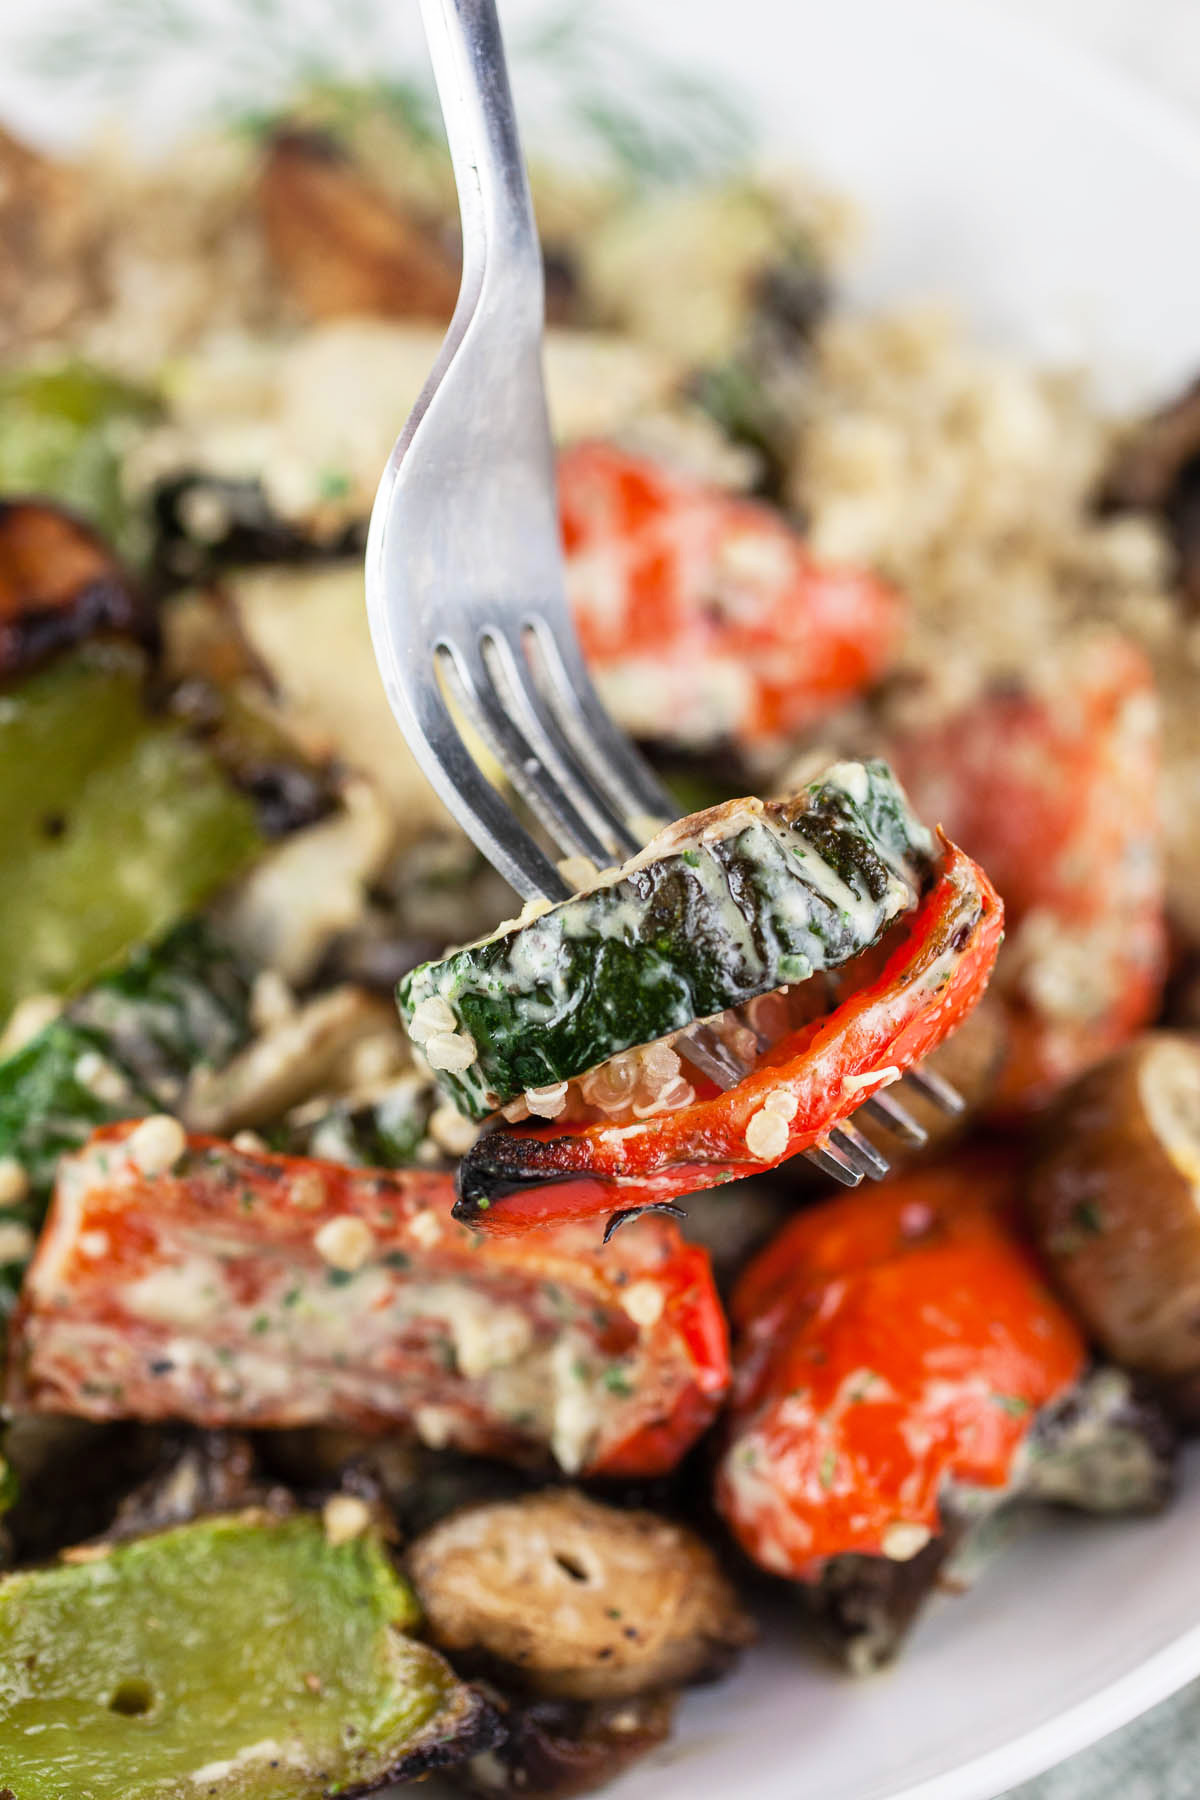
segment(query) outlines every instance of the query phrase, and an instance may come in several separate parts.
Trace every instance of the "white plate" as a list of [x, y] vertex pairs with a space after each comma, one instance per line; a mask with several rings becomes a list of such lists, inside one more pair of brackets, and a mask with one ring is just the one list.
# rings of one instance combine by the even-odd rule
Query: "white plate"
[[[1200, 365], [1200, 130], [1118, 76], [962, 0], [662, 0], [626, 11], [658, 46], [712, 67], [752, 100], [771, 151], [824, 173], [862, 200], [874, 227], [852, 282], [856, 299], [949, 295], [984, 334], [1039, 356], [1096, 359], [1110, 394], [1137, 401], [1165, 392]], [[1200, 1672], [1200, 1455], [1191, 1458], [1179, 1503], [1159, 1520], [1108, 1525], [1064, 1518], [1015, 1545], [968, 1598], [937, 1603], [896, 1670], [861, 1685], [837, 1676], [781, 1618], [733, 1679], [688, 1697], [674, 1743], [609, 1791], [621, 1800], [987, 1800], [1111, 1731]], [[65, 120], [23, 85], [12, 64], [0, 72], [0, 117], [18, 115], [61, 140]], [[543, 11], [545, 0], [501, 0], [507, 18]]]

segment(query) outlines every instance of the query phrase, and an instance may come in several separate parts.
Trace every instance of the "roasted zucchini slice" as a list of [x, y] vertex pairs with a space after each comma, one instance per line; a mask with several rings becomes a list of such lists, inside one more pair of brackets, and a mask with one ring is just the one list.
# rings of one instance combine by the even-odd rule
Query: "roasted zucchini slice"
[[98, 1800], [173, 1800], [182, 1793], [233, 1800], [313, 1800], [358, 1794], [479, 1751], [500, 1734], [489, 1706], [456, 1678], [437, 1652], [405, 1635], [420, 1618], [414, 1596], [393, 1568], [361, 1502], [366, 1529], [350, 1537], [315, 1515], [252, 1511], [202, 1520], [133, 1541], [69, 1552], [57, 1566], [14, 1573], [0, 1583], [0, 1771], [11, 1800], [61, 1800], [65, 1792]]
[[80, 1147], [96, 1125], [176, 1106], [186, 1082], [197, 1069], [225, 1063], [249, 1037], [249, 980], [235, 956], [202, 921], [187, 921], [155, 944], [139, 946], [122, 966], [102, 978], [26, 1044], [0, 1064], [0, 1163], [8, 1167], [7, 1200], [0, 1207], [0, 1316], [12, 1301], [61, 1156]]
[[402, 978], [397, 995], [410, 1033], [461, 1110], [478, 1120], [524, 1093], [561, 1083], [634, 1046], [647, 1044], [755, 997], [840, 965], [875, 943], [892, 921], [915, 905], [932, 868], [934, 840], [914, 816], [886, 765], [843, 763], [787, 802], [736, 801], [670, 825], [611, 879]]

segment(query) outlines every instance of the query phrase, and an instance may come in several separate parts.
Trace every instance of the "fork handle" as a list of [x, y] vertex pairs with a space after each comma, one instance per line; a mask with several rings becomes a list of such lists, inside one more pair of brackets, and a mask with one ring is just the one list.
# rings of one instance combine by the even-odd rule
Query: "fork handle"
[[540, 333], [544, 306], [542, 263], [495, 0], [419, 0], [453, 164], [463, 221], [463, 279], [459, 307], [477, 313], [480, 303], [498, 302], [511, 319], [514, 306], [526, 315], [522, 323]]

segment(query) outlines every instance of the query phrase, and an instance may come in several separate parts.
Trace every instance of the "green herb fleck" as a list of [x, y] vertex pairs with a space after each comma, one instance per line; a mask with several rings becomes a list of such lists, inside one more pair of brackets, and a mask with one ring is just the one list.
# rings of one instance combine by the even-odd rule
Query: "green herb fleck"
[[332, 1268], [327, 1271], [326, 1279], [329, 1286], [339, 1288], [347, 1285], [354, 1280], [354, 1271]]
[[1082, 1231], [1090, 1236], [1102, 1235], [1105, 1228], [1102, 1214], [1096, 1204], [1090, 1201], [1080, 1201], [1072, 1210], [1071, 1217], [1074, 1224]]
[[317, 477], [317, 491], [319, 499], [326, 501], [332, 501], [345, 498], [351, 491], [350, 477], [342, 470], [328, 468], [320, 471]]
[[634, 1389], [625, 1370], [617, 1366], [611, 1366], [604, 1371], [603, 1384], [607, 1391], [619, 1397], [631, 1397]]
[[1021, 1417], [1027, 1414], [1030, 1409], [1029, 1402], [1021, 1396], [1002, 1393], [993, 1393], [990, 1397], [993, 1403], [1005, 1413], [1013, 1417]]
[[835, 1450], [831, 1447], [826, 1449], [822, 1456], [819, 1467], [819, 1478], [822, 1489], [828, 1491], [833, 1487], [837, 1468], [837, 1455]]

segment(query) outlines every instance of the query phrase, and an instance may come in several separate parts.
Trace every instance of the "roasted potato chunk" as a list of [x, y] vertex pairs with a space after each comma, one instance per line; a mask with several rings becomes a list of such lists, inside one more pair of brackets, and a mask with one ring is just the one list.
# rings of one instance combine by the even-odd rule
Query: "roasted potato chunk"
[[1200, 1413], [1200, 1040], [1176, 1033], [1158, 1032], [1143, 1035], [1075, 1084], [1063, 1097], [1051, 1121], [1028, 1191], [1034, 1226], [1059, 1283], [1089, 1331], [1116, 1362], [1155, 1378], [1182, 1398], [1190, 1387], [1190, 1409]]
[[612, 1508], [571, 1489], [548, 1489], [521, 1498], [462, 1510], [433, 1528], [413, 1545], [407, 1561], [432, 1637], [463, 1668], [475, 1667], [541, 1696], [574, 1700], [614, 1700], [719, 1675], [751, 1637], [750, 1622], [709, 1548], [688, 1530], [653, 1513]]

